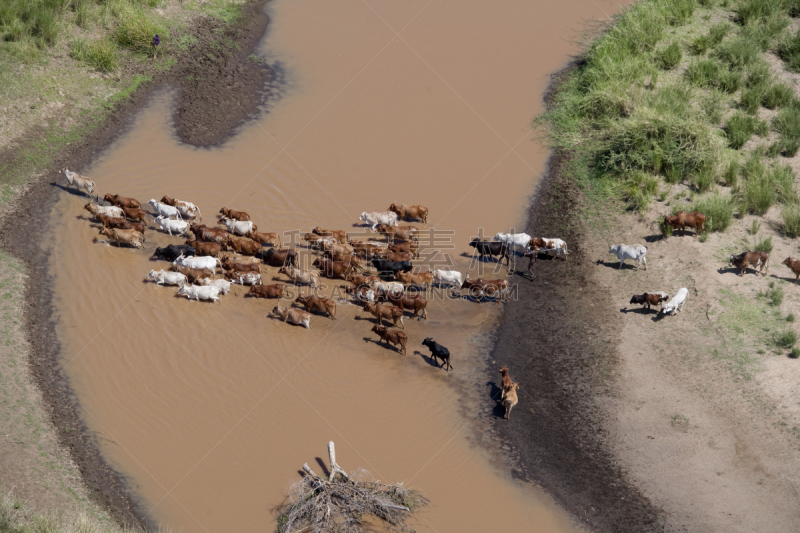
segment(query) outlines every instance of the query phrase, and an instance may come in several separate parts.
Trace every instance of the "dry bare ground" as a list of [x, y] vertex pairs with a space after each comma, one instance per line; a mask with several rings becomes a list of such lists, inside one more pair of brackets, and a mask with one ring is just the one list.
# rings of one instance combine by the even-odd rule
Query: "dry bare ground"
[[[632, 214], [615, 215], [609, 227], [597, 230], [590, 256], [597, 259], [596, 282], [607, 287], [624, 319], [619, 341], [620, 360], [616, 392], [606, 404], [612, 431], [611, 447], [644, 493], [667, 512], [670, 524], [692, 532], [715, 531], [797, 531], [800, 518], [797, 487], [800, 477], [800, 403], [794, 393], [800, 380], [800, 360], [787, 357], [788, 349], [777, 347], [774, 338], [784, 331], [797, 329], [785, 317], [800, 314], [800, 289], [789, 269], [779, 263], [796, 250], [796, 243], [776, 233], [777, 207], [764, 219], [748, 216], [735, 222], [724, 234], [712, 233], [704, 243], [690, 235], [662, 238], [655, 219], [670, 209], [658, 202], [644, 218]], [[731, 253], [752, 249], [752, 242], [771, 235], [774, 243], [768, 275], [761, 277], [750, 270], [742, 277], [726, 264]], [[663, 290], [673, 296], [682, 286], [690, 289], [685, 309], [674, 316], [659, 316], [657, 311], [629, 304], [631, 295]], [[646, 244], [649, 269], [638, 272], [628, 264], [620, 270], [616, 258], [608, 253], [608, 243]], [[771, 284], [786, 293], [780, 305], [772, 305], [766, 296]], [[758, 235], [749, 235], [753, 220], [762, 220]]]

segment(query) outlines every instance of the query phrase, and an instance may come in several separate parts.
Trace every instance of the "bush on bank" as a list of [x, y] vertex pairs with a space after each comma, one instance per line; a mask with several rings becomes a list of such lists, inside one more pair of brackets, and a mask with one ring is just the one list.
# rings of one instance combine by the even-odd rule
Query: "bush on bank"
[[[545, 128], [552, 144], [572, 154], [571, 170], [590, 185], [612, 179], [623, 184], [618, 195], [631, 209], [645, 211], [660, 192], [659, 182], [668, 185], [682, 183], [700, 193], [692, 209], [713, 211], [712, 231], [724, 231], [736, 211], [763, 215], [773, 204], [793, 205], [798, 202], [793, 172], [780, 159], [794, 155], [800, 145], [800, 102], [791, 87], [776, 81], [764, 55], [767, 50], [778, 51], [789, 69], [800, 66], [800, 35], [790, 31], [791, 17], [800, 16], [800, 0], [641, 0], [617, 16], [614, 24], [590, 45], [583, 58], [557, 89], [549, 110], [536, 121]], [[773, 121], [762, 119], [762, 108], [779, 110]], [[766, 141], [772, 130], [780, 136], [776, 142]], [[641, 186], [653, 178], [655, 185]]]

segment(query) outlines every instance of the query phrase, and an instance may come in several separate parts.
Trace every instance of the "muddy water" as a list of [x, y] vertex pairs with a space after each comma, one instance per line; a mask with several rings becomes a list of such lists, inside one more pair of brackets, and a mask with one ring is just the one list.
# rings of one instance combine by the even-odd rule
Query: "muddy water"
[[[283, 499], [301, 464], [325, 456], [325, 443], [335, 440], [340, 464], [347, 469], [364, 468], [383, 481], [402, 481], [422, 489], [433, 503], [414, 524], [419, 531], [483, 531], [500, 526], [532, 531], [568, 531], [574, 527], [544, 496], [514, 483], [474, 439], [481, 427], [474, 404], [489, 402], [490, 387], [476, 385], [485, 355], [485, 336], [499, 317], [499, 306], [459, 299], [433, 301], [428, 322], [407, 320], [408, 356], [374, 343], [370, 319], [354, 305], [340, 304], [336, 321], [314, 315], [310, 332], [266, 317], [276, 302], [248, 299], [240, 286], [215, 306], [175, 298], [175, 290], [141, 282], [148, 271], [168, 264], [146, 260], [155, 247], [182, 240], [149, 230], [145, 253], [91, 243], [97, 231], [81, 214], [83, 199], [66, 194], [55, 211], [54, 276], [65, 366], [106, 457], [129, 478], [155, 522], [182, 531], [249, 531], [273, 528], [273, 507]], [[198, 203], [209, 225], [222, 205], [249, 211], [261, 231], [306, 231], [313, 226], [362, 231], [354, 225], [361, 211], [384, 210], [392, 201], [428, 205], [430, 225], [411, 223], [424, 230], [436, 228], [438, 253], [426, 262], [480, 274], [469, 258], [467, 242], [483, 228], [487, 236], [523, 224], [525, 208], [548, 155], [533, 139], [527, 123], [538, 111], [549, 73], [563, 65], [585, 23], [615, 9], [609, 2], [590, 1], [504, 3], [490, 7], [478, 2], [359, 3], [355, 2], [272, 2], [263, 55], [283, 66], [286, 83], [270, 112], [221, 148], [195, 149], [176, 142], [169, 118], [173, 95], [162, 91], [134, 121], [129, 132], [82, 172], [94, 178], [101, 190], [146, 200], [166, 194]], [[448, 374], [431, 366], [419, 342], [432, 335], [454, 353], [455, 372]], [[273, 268], [262, 268], [266, 280], [281, 278]], [[509, 423], [525, 423], [521, 411]]]

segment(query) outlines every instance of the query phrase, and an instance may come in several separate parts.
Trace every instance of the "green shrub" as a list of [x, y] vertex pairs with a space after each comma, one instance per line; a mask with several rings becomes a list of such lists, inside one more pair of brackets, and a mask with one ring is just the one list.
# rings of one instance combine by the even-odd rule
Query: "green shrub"
[[725, 71], [721, 73], [717, 83], [718, 87], [723, 91], [730, 94], [735, 93], [740, 88], [741, 82], [741, 73], [738, 71]]
[[800, 139], [786, 139], [782, 141], [782, 154], [786, 157], [794, 157], [800, 148]]
[[701, 35], [694, 39], [690, 45], [690, 48], [693, 53], [697, 55], [703, 55], [708, 50], [711, 45], [708, 35]]
[[731, 225], [734, 212], [734, 204], [730, 199], [717, 194], [713, 194], [702, 199], [696, 202], [694, 210], [703, 213], [706, 217], [705, 230], [711, 232], [721, 232]]
[[167, 31], [162, 22], [140, 8], [128, 7], [119, 14], [119, 24], [114, 32], [114, 40], [122, 47], [141, 53], [150, 54], [154, 53], [153, 38], [157, 34], [162, 38], [162, 44], [167, 35]]
[[756, 23], [773, 16], [782, 12], [784, 8], [784, 2], [781, 0], [743, 0], [735, 9], [735, 18], [736, 22], [744, 26]]
[[711, 27], [708, 34], [710, 47], [718, 46], [731, 29], [731, 25], [725, 22], [721, 22]]
[[0, 42], [30, 42], [36, 47], [43, 48], [53, 45], [56, 41], [64, 14], [69, 3], [62, 0], [2, 0], [0, 4]]
[[776, 193], [770, 180], [764, 177], [761, 178], [753, 178], [745, 180], [741, 187], [741, 207], [743, 212], [747, 212], [763, 216], [776, 201]]
[[718, 61], [711, 59], [703, 59], [692, 62], [687, 68], [685, 75], [690, 84], [699, 87], [707, 88], [717, 85], [722, 69]]
[[780, 58], [785, 62], [788, 69], [796, 72], [800, 72], [800, 30], [793, 36], [789, 36], [780, 42], [777, 47], [777, 51]]
[[738, 161], [732, 160], [728, 164], [723, 175], [725, 182], [729, 187], [735, 187], [738, 181], [739, 169], [739, 165]]
[[82, 61], [91, 67], [102, 72], [110, 72], [116, 70], [119, 65], [119, 59], [117, 49], [115, 44], [105, 39], [90, 41], [80, 39], [73, 42], [71, 48], [71, 56], [76, 59]]
[[739, 149], [748, 141], [755, 131], [757, 124], [757, 120], [740, 112], [736, 112], [729, 120], [725, 128], [725, 132], [731, 148]]
[[795, 187], [795, 176], [791, 167], [787, 165], [775, 165], [772, 170], [770, 178], [775, 188], [779, 202], [784, 203], [796, 203], [798, 199]]
[[661, 218], [659, 222], [659, 226], [661, 234], [665, 238], [669, 238], [673, 233], [673, 228], [670, 224], [666, 223], [665, 219]]
[[763, 95], [762, 104], [769, 109], [774, 109], [788, 105], [794, 100], [794, 91], [789, 87], [782, 83], [778, 83], [769, 88]]
[[800, 109], [791, 106], [781, 109], [773, 119], [772, 124], [772, 128], [776, 131], [781, 134], [783, 141], [795, 141], [800, 140]]
[[735, 69], [744, 69], [753, 63], [758, 59], [761, 49], [757, 42], [740, 36], [729, 41], [723, 43], [717, 48], [715, 56], [730, 68]]
[[762, 61], [759, 61], [748, 68], [745, 80], [745, 86], [749, 88], [761, 86], [766, 90], [766, 88], [771, 82], [771, 72], [768, 64]]
[[779, 347], [785, 349], [789, 349], [794, 347], [797, 342], [797, 334], [792, 330], [787, 330], [787, 331], [777, 334], [775, 338], [775, 344]]
[[793, 313], [789, 313], [786, 317], [786, 321], [790, 323], [796, 322], [795, 321], [796, 317], [795, 316]]
[[653, 196], [648, 194], [634, 184], [631, 184], [627, 187], [625, 195], [629, 210], [640, 212], [646, 211], [649, 207]]
[[665, 70], [670, 70], [675, 68], [679, 64], [682, 59], [682, 53], [678, 43], [673, 42], [657, 55], [657, 63], [659, 67]]
[[[754, 247], [754, 251], [759, 251], [764, 252], [768, 254], [772, 252], [773, 246], [772, 237], [768, 236], [758, 241]], [[778, 286], [775, 290], [779, 291], [781, 300], [782, 302], [783, 292]], [[774, 297], [768, 295], [771, 300]], [[772, 287], [773, 282], [770, 282]]]
[[740, 97], [740, 107], [746, 112], [751, 115], [755, 115], [760, 107], [764, 92], [764, 86], [756, 86], [742, 90]]
[[793, 347], [790, 352], [789, 355], [790, 358], [797, 359], [800, 355], [800, 348], [797, 347]]
[[707, 169], [703, 169], [696, 174], [692, 175], [691, 181], [698, 193], [703, 193], [707, 191], [711, 188], [715, 181], [714, 176], [712, 171]]
[[[711, 123], [716, 125], [722, 121], [725, 96], [722, 92], [715, 90], [711, 90], [702, 95], [699, 102], [702, 109]], [[720, 81], [720, 86], [727, 77], [724, 75]], [[728, 83], [729, 80], [724, 82]]]
[[783, 233], [790, 238], [797, 238], [800, 234], [800, 209], [795, 205], [791, 206], [786, 206], [783, 208], [781, 213], [783, 226]]

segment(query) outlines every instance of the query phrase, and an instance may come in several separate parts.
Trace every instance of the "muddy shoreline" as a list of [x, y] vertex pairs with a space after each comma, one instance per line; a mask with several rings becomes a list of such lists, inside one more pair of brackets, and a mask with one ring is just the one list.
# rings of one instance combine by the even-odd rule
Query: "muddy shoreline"
[[[180, 139], [188, 144], [207, 146], [222, 143], [250, 118], [257, 115], [268, 98], [273, 73], [269, 66], [251, 57], [265, 33], [269, 20], [263, 9], [263, 0], [248, 5], [240, 22], [228, 27], [213, 19], [202, 19], [187, 31], [197, 39], [196, 44], [178, 56], [175, 67], [143, 84], [93, 131], [57, 157], [41, 177], [28, 185], [0, 226], [0, 246], [25, 264], [26, 270], [24, 318], [27, 337], [30, 347], [30, 366], [62, 445], [77, 465], [92, 497], [107, 509], [122, 524], [136, 524], [146, 529], [154, 529], [140, 503], [135, 498], [128, 481], [105, 462], [98, 447], [100, 436], [88, 428], [81, 418], [79, 404], [61, 367], [59, 343], [55, 332], [54, 295], [48, 282], [52, 257], [47, 242], [49, 216], [64, 188], [57, 171], [64, 167], [80, 170], [124, 133], [132, 118], [147, 101], [152, 91], [167, 85], [179, 88], [178, 104], [174, 117]], [[0, 154], [0, 160], [13, 159], [16, 153]], [[219, 41], [230, 43], [230, 49], [220, 51]]]
[[[541, 257], [534, 266], [535, 279], [522, 277], [528, 259], [517, 258], [519, 271], [514, 277], [519, 286], [519, 298], [507, 304], [496, 337], [497, 341], [487, 363], [487, 379], [494, 383], [493, 396], [499, 397], [499, 367], [507, 364], [514, 380], [520, 384], [519, 402], [510, 420], [502, 420], [503, 407], [495, 407], [495, 427], [504, 441], [511, 445], [511, 468], [514, 476], [541, 486], [567, 511], [591, 530], [620, 533], [668, 531], [663, 513], [633, 485], [605, 442], [607, 413], [600, 406], [602, 398], [612, 394], [618, 361], [617, 342], [622, 323], [608, 290], [593, 281], [594, 265], [586, 254], [588, 234], [581, 211], [585, 196], [578, 184], [566, 173], [569, 155], [557, 149], [550, 157], [546, 174], [539, 186], [530, 209], [526, 232], [532, 235], [563, 238], [570, 246], [569, 262]], [[552, 106], [555, 90], [577, 64], [572, 64], [555, 75], [545, 98], [546, 106]]]

